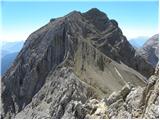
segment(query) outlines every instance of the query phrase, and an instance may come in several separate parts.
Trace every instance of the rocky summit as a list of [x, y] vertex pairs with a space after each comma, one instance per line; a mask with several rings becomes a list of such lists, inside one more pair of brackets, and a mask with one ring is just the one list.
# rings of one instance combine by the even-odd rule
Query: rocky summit
[[106, 14], [94, 8], [84, 13], [81, 13], [77, 11], [72, 12], [63, 17], [51, 19], [49, 23], [32, 33], [27, 39], [22, 49], [12, 65], [2, 78], [1, 96], [2, 100], [1, 118], [71, 118], [95, 118], [99, 119], [104, 118], [159, 118], [158, 111], [158, 74], [153, 75], [155, 71], [153, 66], [145, 59], [136, 53], [134, 48], [129, 43], [119, 27], [117, 21], [109, 19]]

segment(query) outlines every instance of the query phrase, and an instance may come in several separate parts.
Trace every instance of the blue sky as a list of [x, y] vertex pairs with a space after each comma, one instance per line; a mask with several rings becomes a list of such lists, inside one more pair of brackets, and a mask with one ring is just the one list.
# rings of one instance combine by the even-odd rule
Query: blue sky
[[119, 25], [122, 30], [124, 34], [128, 39], [133, 38], [140, 36], [145, 36], [149, 37], [157, 33], [158, 33], [158, 1], [155, 0], [151, 1], [143, 1], [145, 0], [139, 1], [133, 1], [129, 2], [125, 1], [114, 1], [104, 2], [106, 1], [100, 2], [96, 1], [88, 2], [91, 0], [87, 0], [86, 2], [79, 1], [75, 2], [70, 1], [64, 2], [65, 1], [57, 2], [59, 1], [54, 2], [50, 0], [45, 2], [45, 1], [41, 2], [43, 1], [38, 0], [34, 2], [16, 1], [9, 0], [7, 1], [2, 1], [1, 3], [2, 31], [1, 40], [12, 41], [22, 40], [26, 40], [29, 35], [34, 31], [44, 25], [48, 23], [51, 18], [55, 18], [58, 17], [63, 16], [74, 10], [84, 12], [92, 8], [97, 8], [101, 10], [106, 13], [109, 18], [114, 19], [118, 21]]

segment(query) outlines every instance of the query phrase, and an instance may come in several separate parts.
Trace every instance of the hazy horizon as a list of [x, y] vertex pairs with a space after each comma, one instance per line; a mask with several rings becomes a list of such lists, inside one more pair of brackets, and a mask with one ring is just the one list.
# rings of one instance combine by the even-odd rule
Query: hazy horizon
[[74, 10], [82, 12], [82, 13], [87, 11], [92, 8], [97, 8], [102, 11], [105, 12], [110, 19], [115, 19], [119, 24], [120, 28], [121, 28], [124, 35], [129, 39], [140, 37], [148, 37], [148, 38], [158, 33], [158, 2], [157, 0], [149, 1], [145, 0], [147, 1], [130, 1], [132, 2], [124, 1], [115, 1], [103, 2], [105, 1], [100, 2], [96, 1], [89, 2], [76, 1], [78, 2], [68, 1], [69, 2], [62, 1], [58, 2], [44, 1], [42, 2], [38, 1], [30, 2], [32, 1], [27, 2], [21, 1], [23, 2], [17, 1], [3, 1], [1, 2], [2, 14], [2, 32], [1, 41], [21, 41], [21, 40], [25, 41], [30, 34], [41, 27], [48, 23], [51, 18], [55, 18], [64, 16], [65, 15]]

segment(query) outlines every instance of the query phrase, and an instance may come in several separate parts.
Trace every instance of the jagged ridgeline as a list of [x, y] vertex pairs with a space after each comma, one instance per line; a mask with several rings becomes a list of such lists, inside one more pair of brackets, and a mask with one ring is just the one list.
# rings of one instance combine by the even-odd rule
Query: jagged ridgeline
[[23, 48], [10, 68], [2, 78], [2, 110], [1, 117], [4, 118], [85, 118], [85, 114], [81, 114], [80, 109], [77, 109], [79, 102], [86, 103], [89, 99], [94, 98], [99, 99], [107, 97], [113, 92], [116, 91], [121, 90], [123, 86], [129, 83], [138, 86], [142, 87], [146, 85], [146, 79], [152, 75], [154, 71], [153, 67], [144, 59], [138, 55], [135, 54], [135, 50], [129, 43], [119, 27], [117, 22], [108, 18], [106, 14], [95, 8], [83, 13], [74, 11], [63, 17], [51, 19], [49, 23], [31, 34], [26, 41]]

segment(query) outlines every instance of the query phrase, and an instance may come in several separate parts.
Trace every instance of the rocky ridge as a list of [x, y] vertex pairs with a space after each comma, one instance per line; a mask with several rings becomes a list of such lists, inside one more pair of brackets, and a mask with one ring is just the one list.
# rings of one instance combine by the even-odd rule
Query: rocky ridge
[[[145, 78], [150, 76], [154, 70], [152, 66], [141, 57], [135, 54], [134, 48], [130, 45], [120, 29], [117, 22], [115, 20], [111, 20], [102, 12], [97, 9], [92, 9], [85, 13], [74, 11], [63, 17], [55, 19], [51, 19], [49, 23], [30, 35], [26, 41], [23, 48], [19, 54], [11, 67], [5, 74], [2, 79], [2, 110], [1, 117], [4, 118], [84, 118], [87, 116], [81, 113], [85, 107], [85, 103], [89, 102], [88, 104], [92, 103], [91, 98], [101, 99], [105, 96], [108, 97], [112, 92], [121, 90], [124, 85], [131, 83], [136, 86], [138, 85], [144, 87], [147, 82]], [[98, 103], [94, 106], [100, 106], [100, 112], [104, 110], [103, 103]], [[104, 118], [108, 117], [104, 111]], [[89, 111], [90, 107], [85, 110]]]
[[[94, 89], [85, 86], [83, 82], [79, 84], [83, 84], [82, 85], [81, 87], [75, 86], [78, 84], [73, 84], [75, 82], [79, 82], [81, 81], [76, 81], [76, 77], [72, 81], [72, 86], [70, 86], [63, 97], [61, 95], [63, 94], [47, 97], [43, 97], [47, 95], [43, 95], [45, 94], [49, 94], [54, 90], [50, 90], [46, 93], [39, 95], [40, 91], [33, 99], [32, 103], [26, 106], [26, 108], [22, 111], [16, 115], [16, 118], [28, 118], [29, 115], [32, 118], [60, 118], [77, 119], [75, 118], [82, 119], [84, 118], [89, 119], [133, 119], [137, 118], [154, 119], [158, 119], [159, 117], [159, 111], [158, 113], [159, 105], [159, 74], [157, 70], [156, 73], [149, 78], [149, 82], [148, 83], [145, 87], [135, 86], [131, 84], [126, 84], [121, 90], [117, 92], [113, 92], [109, 97], [101, 99], [94, 95]], [[62, 89], [65, 88], [63, 85], [68, 85], [68, 83], [72, 80], [68, 79], [65, 82], [61, 83], [63, 88], [60, 89], [54, 85], [54, 89], [62, 91], [66, 91]], [[73, 77], [75, 75], [70, 75], [69, 71], [66, 71], [68, 69], [64, 68], [62, 70], [68, 72], [68, 78]], [[58, 103], [54, 101], [58, 99], [60, 104], [51, 104], [54, 103]], [[38, 103], [34, 100], [38, 98], [39, 98], [39, 102]], [[62, 79], [58, 78], [57, 81], [61, 82]], [[76, 90], [73, 93], [72, 89], [73, 91], [72, 87]], [[91, 93], [87, 93], [88, 89]], [[49, 84], [52, 85], [53, 81]], [[47, 88], [49, 86], [43, 86]], [[77, 91], [79, 90], [83, 91], [81, 92]], [[79, 98], [75, 98], [78, 97], [79, 95]]]

